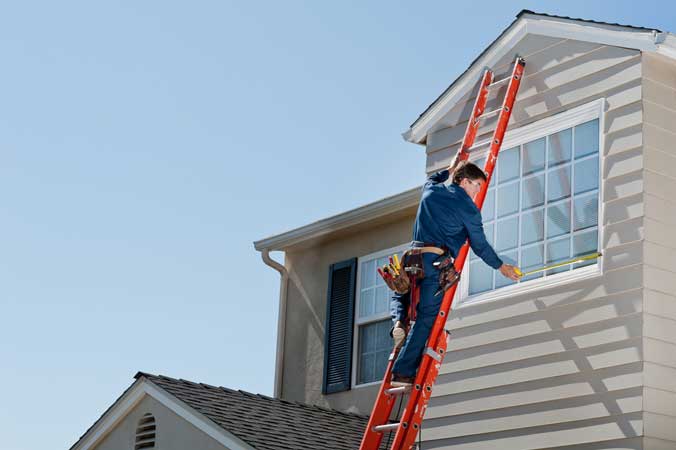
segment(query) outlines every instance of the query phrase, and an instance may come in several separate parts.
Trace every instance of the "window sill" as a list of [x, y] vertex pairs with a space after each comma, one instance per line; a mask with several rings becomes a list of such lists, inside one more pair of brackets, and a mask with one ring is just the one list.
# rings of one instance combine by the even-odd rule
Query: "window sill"
[[364, 388], [376, 387], [381, 385], [382, 383], [382, 379], [378, 381], [370, 382], [352, 386], [351, 390], [356, 390]]
[[597, 264], [550, 276], [545, 279], [537, 279], [504, 287], [497, 290], [467, 297], [461, 300], [457, 308], [462, 308], [468, 306], [528, 293], [556, 287], [574, 282], [600, 277], [602, 274], [601, 265]]

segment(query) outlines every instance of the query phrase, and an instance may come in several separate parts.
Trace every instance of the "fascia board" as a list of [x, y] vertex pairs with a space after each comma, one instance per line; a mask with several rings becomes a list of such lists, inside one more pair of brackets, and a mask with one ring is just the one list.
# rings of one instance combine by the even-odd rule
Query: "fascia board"
[[657, 53], [670, 58], [676, 59], [676, 36], [670, 33], [662, 33], [659, 37], [657, 45]]
[[401, 193], [369, 204], [289, 231], [253, 242], [255, 249], [259, 251], [265, 250], [274, 251], [280, 250], [307, 240], [325, 236], [338, 231], [411, 207], [416, 206], [419, 200], [420, 187], [416, 187]]
[[454, 87], [450, 90], [429, 109], [424, 116], [418, 119], [416, 125], [403, 133], [404, 140], [414, 143], [421, 144], [430, 128], [454, 106], [456, 102], [470, 90], [485, 68], [492, 66], [505, 54], [507, 50], [517, 44], [526, 35], [526, 20], [520, 19], [511, 26], [512, 29], [507, 31], [504, 36], [487, 51], [467, 72], [463, 74]]
[[[522, 38], [527, 34], [533, 34], [549, 36], [565, 39], [588, 41], [606, 45], [637, 49], [643, 51], [654, 52], [658, 51], [658, 46], [655, 42], [658, 34], [651, 31], [638, 31], [612, 25], [594, 24], [576, 21], [572, 19], [562, 19], [526, 14], [515, 22], [510, 30], [493, 44], [483, 57], [476, 61], [473, 65], [460, 79], [455, 82], [455, 86], [421, 117], [414, 124], [410, 129], [403, 133], [404, 139], [413, 143], [422, 144], [431, 128], [474, 86], [484, 68], [492, 66], [509, 51]], [[661, 53], [676, 56], [676, 45], [670, 41], [664, 42]]]
[[70, 450], [91, 450], [120, 423], [147, 394], [206, 434], [227, 448], [233, 450], [255, 450], [254, 448], [216, 424], [203, 415], [147, 380], [140, 378], [130, 388], [97, 422]]
[[101, 416], [97, 421], [80, 439], [70, 450], [88, 450], [92, 448], [116, 426], [141, 400], [145, 394], [143, 388], [144, 381], [139, 379], [114, 403], [112, 407]]

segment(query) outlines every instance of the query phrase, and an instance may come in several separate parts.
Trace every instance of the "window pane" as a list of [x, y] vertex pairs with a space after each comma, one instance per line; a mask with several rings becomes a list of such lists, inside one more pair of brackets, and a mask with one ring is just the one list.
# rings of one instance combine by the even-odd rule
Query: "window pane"
[[575, 156], [576, 158], [593, 153], [598, 152], [599, 140], [599, 121], [598, 119], [579, 125], [575, 127]]
[[521, 231], [522, 245], [528, 244], [543, 240], [544, 236], [544, 212], [543, 208], [538, 210], [534, 210], [523, 214], [522, 219], [522, 229]]
[[484, 232], [487, 240], [490, 245], [493, 246], [494, 244], [494, 222], [492, 222], [492, 223], [484, 225]]
[[375, 290], [374, 288], [370, 288], [362, 291], [361, 290], [359, 302], [360, 303], [359, 310], [359, 317], [366, 317], [372, 315], [374, 312]]
[[545, 153], [546, 139], [544, 137], [523, 145], [523, 158], [522, 173], [524, 176], [544, 169], [545, 163]]
[[548, 166], [550, 167], [569, 161], [571, 157], [572, 149], [572, 129], [567, 129], [549, 136]]
[[498, 206], [497, 210], [498, 217], [503, 217], [518, 212], [519, 208], [519, 183], [518, 182], [498, 187]]
[[[519, 264], [518, 263], [518, 250], [513, 250], [513, 251], [501, 254], [500, 256], [504, 263], [515, 265]], [[510, 278], [504, 277], [499, 271], [495, 273], [496, 281], [496, 289], [508, 285], [515, 284], [516, 282], [509, 279]]]
[[575, 165], [574, 189], [575, 195], [581, 193], [598, 188], [598, 181], [599, 177], [598, 166], [598, 158], [594, 157], [578, 162]]
[[[389, 258], [386, 256], [385, 256], [377, 259], [377, 265], [382, 268], [385, 265], [389, 263]], [[381, 277], [377, 277], [378, 280], [383, 284], [384, 284], [384, 282]]]
[[[573, 256], [580, 256], [589, 254], [597, 251], [598, 247], [598, 230], [595, 229], [590, 231], [578, 234], [573, 237]], [[597, 259], [590, 260], [574, 264], [574, 268], [595, 264], [597, 263]]]
[[379, 286], [376, 290], [375, 302], [374, 313], [376, 314], [385, 312], [389, 310], [389, 306], [390, 292], [389, 288], [385, 285], [383, 286]]
[[566, 201], [547, 208], [547, 237], [550, 238], [562, 235], [570, 232], [570, 201]]
[[[544, 265], [544, 244], [538, 244], [533, 246], [527, 247], [522, 250], [522, 255], [521, 270], [524, 272], [540, 268]], [[542, 272], [537, 272], [539, 273], [529, 275], [521, 279], [522, 281], [526, 281], [544, 276]]]
[[[484, 232], [487, 240], [490, 245], [493, 246], [494, 239], [493, 238], [493, 233], [494, 227], [493, 223], [488, 223], [490, 224], [484, 224]], [[472, 260], [479, 257], [470, 249], [470, 260]]]
[[[564, 261], [570, 258], [570, 237], [565, 237], [567, 238], [548, 242], [547, 247], [547, 264], [553, 264]], [[570, 269], [570, 264], [565, 266], [547, 271], [547, 275], [567, 271]]]
[[364, 325], [359, 328], [359, 351], [358, 384], [366, 383], [381, 380], [385, 371], [388, 356], [393, 344], [391, 337], [389, 335], [391, 324], [389, 320], [384, 320], [374, 323]]
[[493, 289], [492, 281], [493, 279], [493, 269], [480, 260], [476, 260], [471, 262], [470, 263], [470, 273], [469, 294], [472, 295]]
[[499, 151], [498, 164], [498, 183], [503, 183], [503, 182], [518, 178], [519, 174], [519, 147], [516, 147]]
[[593, 226], [596, 226], [598, 221], [598, 192], [591, 193], [593, 194], [577, 197], [575, 197], [574, 204], [574, 230], [579, 230]]
[[376, 284], [376, 276], [377, 272], [376, 271], [375, 260], [372, 260], [362, 264], [361, 283], [361, 288], [371, 287]]
[[549, 202], [555, 201], [570, 196], [571, 190], [571, 172], [570, 165], [551, 170], [548, 173], [547, 190], [548, 188], [547, 198]]
[[482, 215], [482, 221], [486, 222], [494, 219], [495, 201], [495, 189], [488, 189], [481, 211]]
[[367, 354], [363, 354], [360, 358], [359, 374], [358, 379], [358, 384], [366, 383], [375, 379], [375, 356], [372, 352]]
[[496, 249], [498, 252], [514, 248], [516, 248], [518, 243], [518, 231], [519, 219], [518, 216], [506, 220], [498, 221], [496, 237], [497, 240], [496, 245]]
[[544, 204], [545, 190], [544, 174], [530, 177], [523, 180], [522, 196], [523, 194], [522, 207], [524, 210]]

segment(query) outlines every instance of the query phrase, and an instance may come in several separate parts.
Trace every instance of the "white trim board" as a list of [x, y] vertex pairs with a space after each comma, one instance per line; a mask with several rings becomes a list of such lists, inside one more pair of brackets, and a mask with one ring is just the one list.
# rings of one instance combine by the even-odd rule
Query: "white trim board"
[[615, 25], [594, 23], [573, 19], [552, 17], [531, 13], [525, 13], [520, 17], [493, 43], [485, 51], [451, 86], [446, 93], [442, 94], [403, 134], [404, 139], [412, 143], [423, 144], [429, 131], [466, 94], [473, 88], [485, 68], [493, 66], [513, 48], [526, 34], [531, 34], [592, 42], [605, 45], [629, 48], [647, 52], [652, 52], [676, 59], [676, 37], [668, 33], [661, 33], [651, 30], [643, 30]]
[[133, 409], [146, 395], [151, 397], [230, 450], [254, 450], [254, 448], [216, 424], [208, 418], [144, 378], [139, 378], [80, 439], [70, 450], [90, 450], [100, 443]]
[[289, 231], [253, 242], [255, 249], [259, 251], [266, 249], [273, 251], [283, 250], [288, 247], [309, 240], [329, 235], [337, 231], [350, 228], [356, 225], [398, 212], [406, 208], [418, 206], [421, 186], [419, 186], [389, 197], [368, 204], [315, 222]]

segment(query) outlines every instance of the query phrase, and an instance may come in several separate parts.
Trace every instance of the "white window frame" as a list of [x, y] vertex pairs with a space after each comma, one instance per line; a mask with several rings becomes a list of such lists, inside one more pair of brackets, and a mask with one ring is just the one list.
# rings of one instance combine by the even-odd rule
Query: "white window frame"
[[402, 252], [410, 246], [410, 241], [403, 244], [359, 257], [357, 262], [358, 266], [356, 280], [354, 317], [352, 363], [352, 382], [351, 384], [353, 388], [361, 388], [381, 384], [381, 380], [367, 383], [357, 384], [357, 379], [359, 359], [359, 327], [365, 325], [381, 321], [390, 318], [389, 304], [387, 310], [383, 313], [379, 315], [374, 315], [362, 320], [358, 316], [360, 306], [362, 267], [365, 262], [387, 256]]
[[[603, 185], [605, 134], [604, 113], [606, 102], [605, 97], [546, 118], [506, 133], [501, 149], [507, 149], [521, 145], [595, 119], [599, 119], [599, 138], [598, 223], [598, 248], [602, 252], [603, 240], [604, 206], [603, 201]], [[603, 272], [603, 259], [599, 258], [595, 264], [547, 276], [546, 278], [537, 278], [523, 282], [502, 287], [489, 291], [469, 296], [469, 254], [463, 272], [459, 286], [460, 294], [454, 303], [456, 308], [489, 301], [493, 301], [512, 296], [553, 287], [585, 279], [599, 277]], [[481, 159], [487, 155], [488, 149], [469, 156], [471, 160]]]

